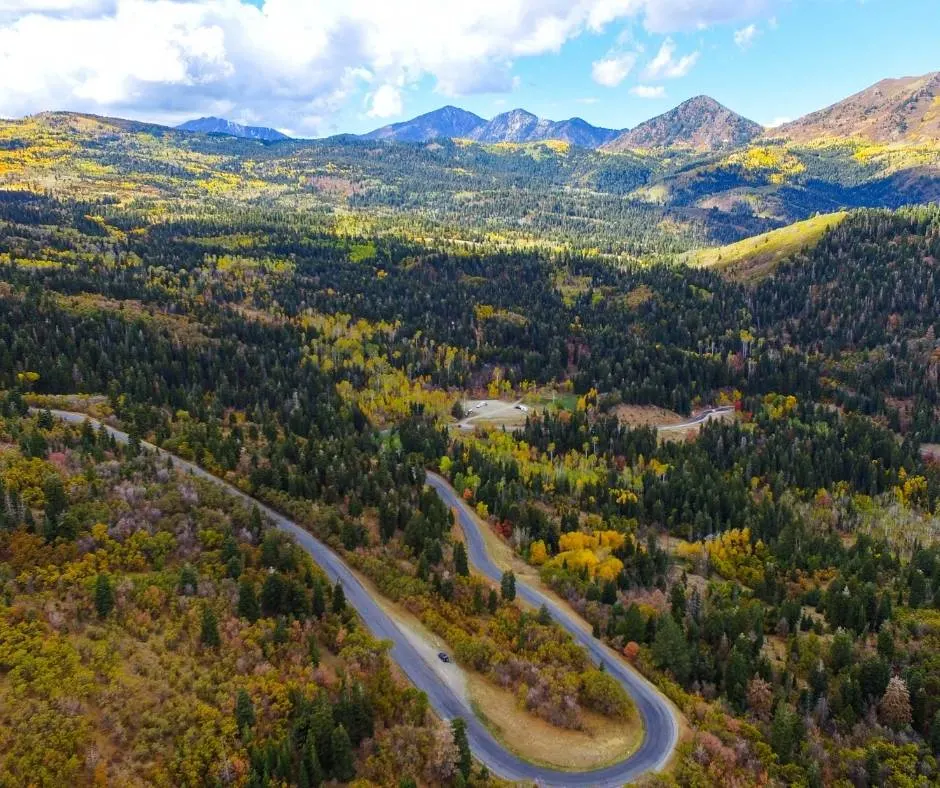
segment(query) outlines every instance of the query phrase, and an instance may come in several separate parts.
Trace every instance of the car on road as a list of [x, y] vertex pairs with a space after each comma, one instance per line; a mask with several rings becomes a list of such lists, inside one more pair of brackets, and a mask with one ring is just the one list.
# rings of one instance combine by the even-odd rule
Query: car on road
[[442, 662], [446, 663], [450, 663], [450, 658], [448, 654], [444, 652], [439, 652], [438, 657]]

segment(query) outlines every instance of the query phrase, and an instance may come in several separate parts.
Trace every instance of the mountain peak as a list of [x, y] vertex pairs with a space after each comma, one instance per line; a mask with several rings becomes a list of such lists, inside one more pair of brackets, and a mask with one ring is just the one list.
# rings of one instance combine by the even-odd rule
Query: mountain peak
[[699, 95], [685, 101], [673, 109], [642, 124], [618, 137], [604, 147], [609, 150], [618, 151], [633, 149], [653, 149], [682, 146], [706, 150], [716, 150], [744, 145], [763, 131], [760, 125], [737, 114], [709, 96]]
[[882, 80], [842, 101], [773, 130], [773, 136], [781, 136], [801, 142], [824, 138], [843, 137], [856, 137], [878, 142], [937, 142], [940, 137], [940, 72], [932, 72], [925, 75]]
[[221, 118], [210, 116], [188, 121], [177, 126], [178, 130], [208, 134], [216, 134], [263, 141], [277, 141], [290, 139], [288, 136], [272, 128], [255, 126], [246, 126]]
[[447, 105], [409, 120], [385, 126], [363, 135], [363, 138], [371, 140], [385, 140], [403, 142], [424, 142], [441, 138], [464, 137], [475, 129], [485, 124], [485, 120], [476, 114], [451, 105]]

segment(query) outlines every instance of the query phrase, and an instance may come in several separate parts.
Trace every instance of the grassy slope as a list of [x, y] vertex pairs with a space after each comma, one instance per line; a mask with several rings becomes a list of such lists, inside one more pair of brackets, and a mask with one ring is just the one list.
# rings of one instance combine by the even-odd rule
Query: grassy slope
[[694, 251], [685, 256], [685, 262], [692, 266], [713, 267], [721, 271], [731, 278], [745, 282], [753, 282], [770, 275], [781, 260], [805, 248], [814, 246], [827, 231], [837, 226], [848, 215], [845, 211], [828, 214], [824, 214], [723, 247]]

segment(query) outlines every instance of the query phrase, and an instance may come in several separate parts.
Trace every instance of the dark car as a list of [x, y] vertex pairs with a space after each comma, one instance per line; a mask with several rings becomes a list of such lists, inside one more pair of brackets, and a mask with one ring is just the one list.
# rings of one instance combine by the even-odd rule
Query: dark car
[[440, 652], [439, 651], [438, 656], [441, 661], [445, 663], [449, 663], [450, 661], [450, 657], [444, 652]]

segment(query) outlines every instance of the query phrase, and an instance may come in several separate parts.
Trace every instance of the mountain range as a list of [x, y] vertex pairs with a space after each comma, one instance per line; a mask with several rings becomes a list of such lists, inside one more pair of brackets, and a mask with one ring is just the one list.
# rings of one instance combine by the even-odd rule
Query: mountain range
[[419, 116], [411, 120], [389, 125], [361, 136], [365, 139], [405, 142], [424, 142], [441, 138], [463, 138], [486, 143], [514, 142], [519, 143], [558, 140], [582, 147], [595, 148], [617, 137], [620, 132], [616, 130], [596, 127], [577, 117], [558, 122], [541, 118], [521, 108], [514, 109], [496, 116], [489, 121], [473, 113], [451, 106], [447, 106]]
[[225, 119], [214, 117], [205, 117], [188, 121], [177, 126], [178, 130], [210, 134], [217, 134], [267, 142], [287, 140], [291, 138], [272, 128], [256, 126], [245, 126]]
[[[455, 106], [446, 106], [405, 121], [388, 125], [359, 136], [366, 140], [418, 143], [441, 139], [467, 139], [483, 143], [530, 143], [556, 139], [578, 147], [615, 152], [680, 148], [709, 152], [733, 149], [758, 140], [782, 140], [798, 144], [825, 139], [856, 138], [879, 143], [922, 143], [940, 140], [940, 71], [922, 76], [884, 80], [836, 104], [770, 130], [734, 112], [708, 96], [697, 96], [631, 129], [617, 130], [595, 126], [580, 118], [556, 121], [541, 118], [521, 108], [502, 113], [489, 120]], [[284, 140], [289, 137], [271, 128], [243, 126], [220, 118], [200, 118], [176, 127], [182, 130], [226, 135], [266, 141]]]

